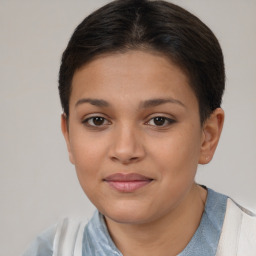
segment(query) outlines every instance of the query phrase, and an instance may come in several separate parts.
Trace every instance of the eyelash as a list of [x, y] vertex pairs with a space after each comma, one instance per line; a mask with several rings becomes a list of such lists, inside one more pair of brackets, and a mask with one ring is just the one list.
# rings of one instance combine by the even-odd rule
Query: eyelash
[[[107, 119], [101, 116], [94, 116], [92, 117], [87, 118], [81, 122], [83, 123], [83, 124], [89, 127], [94, 128], [101, 128], [106, 125], [109, 125], [110, 123], [111, 122], [107, 121]], [[89, 123], [90, 121], [94, 122], [92, 121], [97, 119], [102, 119], [105, 124], [106, 120], [108, 123], [108, 124], [95, 125], [94, 123], [94, 125]]]
[[174, 121], [176, 120], [163, 116], [154, 116], [156, 117], [152, 117], [146, 124], [147, 124], [151, 125], [150, 123], [152, 121], [157, 121], [157, 119], [161, 118], [159, 119], [163, 119], [161, 121], [165, 120], [164, 121], [164, 124], [163, 125], [159, 125], [153, 124], [152, 126], [158, 127], [159, 128], [163, 128], [169, 126], [177, 121]]
[[[93, 128], [103, 128], [106, 126], [112, 124], [107, 119], [101, 116], [95, 116], [87, 118], [81, 122], [88, 127]], [[157, 116], [150, 118], [150, 120], [144, 124], [146, 124], [155, 127], [159, 128], [163, 128], [167, 127], [176, 122], [175, 120], [164, 116], [158, 115], [160, 116]], [[151, 121], [155, 122], [158, 121], [164, 121], [163, 125], [150, 124]], [[94, 123], [95, 124], [89, 123], [92, 122], [97, 120], [95, 119], [101, 119], [100, 121], [104, 123], [98, 125]], [[157, 120], [157, 119], [161, 119], [162, 120]]]

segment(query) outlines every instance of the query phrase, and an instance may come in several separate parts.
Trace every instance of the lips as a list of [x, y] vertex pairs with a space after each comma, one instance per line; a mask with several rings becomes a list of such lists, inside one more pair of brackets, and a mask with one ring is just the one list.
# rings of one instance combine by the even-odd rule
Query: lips
[[126, 174], [122, 173], [115, 173], [115, 174], [108, 176], [103, 180], [111, 187], [116, 190], [120, 192], [129, 193], [133, 192], [149, 184], [154, 180], [152, 179], [147, 177], [139, 174], [133, 173]]

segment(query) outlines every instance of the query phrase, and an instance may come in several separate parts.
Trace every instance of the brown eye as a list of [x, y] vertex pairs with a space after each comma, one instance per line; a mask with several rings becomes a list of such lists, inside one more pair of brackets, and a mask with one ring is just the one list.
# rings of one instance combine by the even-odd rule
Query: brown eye
[[104, 124], [104, 121], [105, 119], [101, 117], [95, 117], [91, 119], [93, 120], [92, 121], [95, 126], [99, 126]]
[[151, 119], [149, 119], [151, 120], [147, 123], [152, 126], [164, 127], [169, 125], [175, 122], [175, 120], [165, 117], [161, 116], [156, 116], [158, 117], [155, 117]]
[[154, 124], [158, 126], [163, 126], [165, 124], [166, 120], [166, 118], [162, 117], [155, 117], [153, 120]]
[[108, 122], [104, 117], [96, 116], [95, 117], [91, 117], [84, 120], [83, 122], [86, 126], [97, 127], [98, 127], [108, 124]]

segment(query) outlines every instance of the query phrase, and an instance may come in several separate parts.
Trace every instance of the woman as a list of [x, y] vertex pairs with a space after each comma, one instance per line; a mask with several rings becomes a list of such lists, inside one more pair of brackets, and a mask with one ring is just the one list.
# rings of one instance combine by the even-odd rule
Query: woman
[[225, 85], [225, 76], [223, 56], [218, 41], [209, 28], [193, 15], [180, 7], [163, 1], [132, 0], [120, 1], [112, 2], [96, 11], [85, 19], [76, 29], [63, 55], [59, 76], [59, 90], [63, 113], [61, 123], [63, 135], [66, 141], [70, 160], [75, 166], [80, 183], [85, 193], [98, 210], [88, 223], [67, 219], [39, 236], [25, 255], [127, 255], [131, 256], [142, 255], [256, 255], [256, 224], [255, 217], [226, 196], [198, 184], [194, 180], [198, 164], [206, 164], [211, 161], [219, 140], [224, 120], [224, 113], [220, 106]]

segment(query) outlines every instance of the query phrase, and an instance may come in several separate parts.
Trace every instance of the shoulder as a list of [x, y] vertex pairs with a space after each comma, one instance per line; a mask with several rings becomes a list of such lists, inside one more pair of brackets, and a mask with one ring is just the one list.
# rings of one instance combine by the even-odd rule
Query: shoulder
[[66, 256], [73, 255], [74, 251], [78, 253], [74, 255], [81, 255], [82, 248], [82, 244], [84, 229], [87, 222], [80, 218], [62, 218], [57, 224], [50, 228], [46, 230], [36, 237], [27, 250], [22, 256], [48, 256], [59, 255]]
[[[227, 203], [227, 209], [225, 218], [224, 223], [224, 225], [236, 226], [238, 229], [240, 238], [243, 238], [243, 236], [248, 236], [248, 234], [251, 234], [251, 236], [256, 242], [256, 215], [250, 211], [240, 205], [230, 198], [228, 198]], [[256, 243], [254, 243], [255, 245], [255, 250], [256, 248]]]
[[52, 256], [53, 252], [53, 247], [54, 239], [57, 227], [57, 224], [47, 229], [37, 236], [26, 251], [22, 256]]
[[242, 207], [232, 200], [233, 199], [228, 198], [227, 203], [227, 207], [224, 221], [218, 250], [218, 256], [223, 255], [227, 255], [226, 252], [230, 255], [239, 255], [237, 256], [244, 255], [251, 256], [256, 255], [256, 215]]

